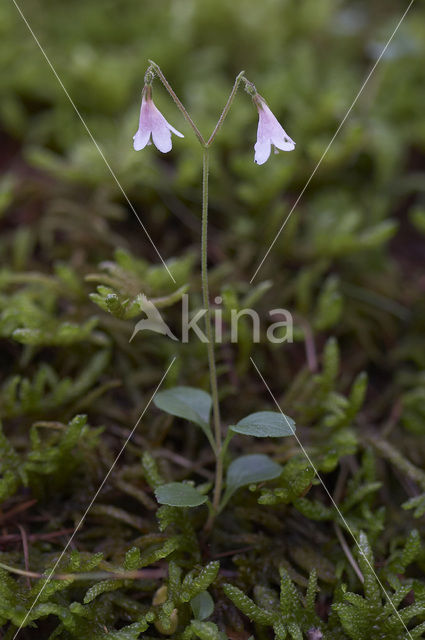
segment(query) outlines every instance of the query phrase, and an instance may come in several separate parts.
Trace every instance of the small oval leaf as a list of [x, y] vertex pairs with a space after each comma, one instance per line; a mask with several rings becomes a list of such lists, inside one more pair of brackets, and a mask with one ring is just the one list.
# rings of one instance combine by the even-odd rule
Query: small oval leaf
[[154, 398], [154, 404], [160, 409], [174, 416], [186, 419], [200, 426], [214, 450], [215, 444], [210, 425], [210, 415], [212, 404], [212, 400], [210, 394], [200, 389], [186, 386], [178, 386], [158, 392]]
[[289, 417], [282, 413], [269, 411], [263, 411], [251, 414], [242, 419], [235, 425], [228, 427], [235, 433], [257, 437], [284, 437], [294, 435], [296, 429], [295, 422]]
[[212, 404], [212, 400], [210, 394], [200, 389], [184, 386], [180, 386], [164, 390], [157, 393], [154, 398], [154, 404], [159, 408], [173, 415], [190, 420], [202, 426], [209, 424], [210, 413]]
[[270, 459], [267, 455], [261, 454], [253, 454], [239, 457], [231, 463], [228, 469], [226, 479], [226, 489], [222, 504], [224, 506], [236, 490], [244, 486], [273, 479], [277, 477], [282, 473], [283, 469], [279, 464]]
[[155, 490], [155, 494], [157, 501], [161, 504], [178, 507], [195, 507], [203, 504], [207, 501], [207, 497], [199, 493], [195, 488], [188, 484], [175, 482], [173, 482], [159, 486]]
[[214, 602], [211, 596], [208, 591], [203, 591], [192, 598], [190, 602], [191, 607], [194, 615], [197, 620], [204, 620], [212, 614], [214, 610]]

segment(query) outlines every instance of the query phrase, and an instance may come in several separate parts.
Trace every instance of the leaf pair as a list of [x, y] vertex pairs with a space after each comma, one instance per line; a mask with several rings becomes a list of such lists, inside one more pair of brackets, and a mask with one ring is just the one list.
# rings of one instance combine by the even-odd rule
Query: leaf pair
[[[222, 509], [235, 492], [242, 487], [261, 482], [277, 478], [282, 472], [283, 468], [267, 456], [262, 454], [253, 454], [239, 457], [231, 463], [227, 471], [226, 482], [226, 489], [220, 507]], [[191, 485], [181, 482], [173, 482], [162, 485], [155, 490], [155, 495], [159, 503], [177, 507], [194, 507], [199, 506], [207, 502], [208, 498]]]
[[[217, 453], [216, 446], [210, 424], [210, 416], [212, 404], [211, 396], [205, 391], [191, 387], [179, 386], [160, 392], [154, 398], [155, 405], [170, 414], [190, 421], [198, 425], [207, 437], [213, 450]], [[248, 485], [273, 479], [279, 476], [283, 468], [264, 454], [253, 454], [240, 457], [232, 462], [227, 470], [226, 483], [226, 489], [220, 506], [221, 510], [231, 497], [238, 489]], [[235, 434], [247, 435], [257, 437], [285, 437], [295, 434], [295, 424], [293, 420], [282, 413], [267, 411], [253, 413], [247, 416], [234, 425], [230, 426], [226, 437], [225, 448]], [[159, 503], [177, 507], [195, 507], [206, 503], [208, 498], [191, 485], [186, 483], [173, 482], [161, 486], [156, 489], [155, 494]]]
[[[210, 425], [210, 417], [212, 402], [211, 395], [202, 390], [191, 387], [179, 386], [157, 393], [154, 400], [156, 406], [170, 414], [193, 422], [201, 427], [214, 449], [215, 447], [213, 436]], [[232, 432], [257, 437], [285, 437], [295, 434], [295, 424], [293, 420], [281, 412], [262, 411], [251, 414], [242, 419], [235, 425], [228, 427]]]

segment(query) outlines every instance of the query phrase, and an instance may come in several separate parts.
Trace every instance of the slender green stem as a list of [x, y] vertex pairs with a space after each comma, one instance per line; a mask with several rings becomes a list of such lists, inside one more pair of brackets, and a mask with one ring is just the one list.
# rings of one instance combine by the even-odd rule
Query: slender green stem
[[220, 117], [207, 143], [167, 80], [158, 65], [149, 59], [150, 66], [145, 73], [145, 83], [151, 83], [154, 75], [158, 77], [194, 132], [203, 149], [202, 209], [201, 256], [201, 270], [203, 305], [206, 311], [205, 315], [210, 384], [213, 406], [214, 439], [216, 460], [215, 483], [213, 499], [208, 520], [205, 527], [207, 531], [210, 529], [217, 514], [219, 512], [223, 481], [223, 459], [230, 437], [226, 438], [224, 448], [222, 440], [217, 378], [212, 330], [211, 315], [209, 296], [208, 273], [208, 190], [209, 164], [209, 148], [222, 125], [230, 109], [241, 81], [245, 82], [245, 89], [253, 96], [255, 88], [244, 76], [244, 71], [240, 72], [236, 78], [231, 92]]
[[204, 148], [206, 143], [202, 135], [196, 125], [191, 118], [187, 111], [167, 80], [162, 72], [160, 68], [156, 63], [149, 59], [149, 62], [154, 71], [166, 89], [189, 124], [193, 130], [199, 141]]
[[240, 83], [244, 75], [244, 71], [241, 71], [236, 78], [233, 88], [230, 94], [226, 104], [220, 117], [211, 135], [206, 144], [210, 146], [223, 123], [231, 106], [235, 96]]
[[[217, 513], [221, 495], [223, 478], [222, 442], [217, 379], [211, 321], [211, 314], [209, 297], [208, 268], [207, 262], [208, 258], [208, 188], [209, 166], [209, 149], [204, 147], [203, 156], [202, 200], [202, 222], [201, 245], [201, 269], [202, 285], [203, 305], [206, 311], [205, 321], [206, 325], [207, 345], [211, 392], [213, 403], [213, 412], [214, 434], [216, 449], [216, 467], [215, 482], [213, 502], [213, 512]], [[212, 523], [211, 515], [208, 523]]]

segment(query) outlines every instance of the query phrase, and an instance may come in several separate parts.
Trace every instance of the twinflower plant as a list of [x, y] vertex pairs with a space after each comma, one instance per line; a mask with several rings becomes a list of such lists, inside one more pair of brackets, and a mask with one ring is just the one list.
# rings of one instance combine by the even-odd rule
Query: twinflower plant
[[252, 82], [247, 79], [243, 70], [236, 78], [233, 88], [210, 137], [205, 139], [181, 102], [157, 64], [151, 60], [145, 76], [138, 130], [133, 139], [134, 149], [138, 151], [144, 149], [151, 139], [159, 151], [166, 153], [172, 149], [172, 133], [183, 138], [179, 131], [170, 125], [154, 104], [152, 96], [152, 85], [155, 78], [159, 79], [191, 127], [203, 150], [201, 250], [201, 270], [203, 305], [206, 311], [205, 318], [210, 387], [210, 393], [197, 388], [181, 386], [168, 389], [157, 393], [154, 399], [156, 406], [169, 414], [190, 421], [202, 430], [209, 442], [215, 456], [215, 478], [212, 496], [208, 496], [208, 487], [197, 488], [190, 482], [173, 482], [157, 487], [155, 493], [159, 503], [176, 507], [196, 507], [206, 503], [210, 512], [205, 529], [210, 529], [216, 517], [225, 506], [236, 490], [243, 487], [277, 478], [282, 473], [282, 467], [265, 454], [246, 455], [235, 459], [224, 469], [225, 456], [232, 437], [236, 434], [255, 437], [268, 437], [279, 438], [293, 435], [295, 431], [295, 422], [282, 413], [270, 411], [260, 411], [241, 418], [236, 424], [228, 426], [224, 433], [221, 419], [212, 327], [207, 261], [208, 249], [208, 188], [210, 148], [228, 113], [241, 82], [257, 108], [259, 117], [254, 159], [257, 164], [264, 164], [269, 158], [272, 145], [276, 150], [293, 151], [295, 144], [282, 127]]

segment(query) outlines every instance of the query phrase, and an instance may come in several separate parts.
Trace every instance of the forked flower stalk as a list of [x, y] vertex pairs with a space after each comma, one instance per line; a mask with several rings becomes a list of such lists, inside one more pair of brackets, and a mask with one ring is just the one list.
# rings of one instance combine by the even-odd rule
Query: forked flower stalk
[[152, 81], [157, 76], [194, 132], [203, 149], [201, 245], [201, 273], [203, 305], [205, 310], [205, 318], [210, 386], [212, 401], [214, 438], [216, 462], [214, 491], [209, 517], [205, 526], [206, 531], [211, 529], [214, 520], [220, 509], [223, 480], [223, 449], [217, 377], [209, 295], [208, 268], [208, 191], [209, 169], [209, 149], [221, 127], [231, 107], [239, 86], [243, 81], [245, 90], [251, 97], [259, 112], [259, 121], [255, 151], [255, 162], [262, 164], [269, 158], [272, 144], [275, 148], [287, 151], [295, 148], [295, 143], [290, 139], [252, 83], [240, 72], [236, 78], [232, 90], [214, 129], [206, 141], [157, 64], [150, 60], [150, 65], [146, 71], [141, 112], [138, 132], [134, 137], [134, 149], [139, 150], [150, 143], [150, 137], [161, 152], [168, 152], [171, 148], [171, 132], [180, 137], [182, 134], [169, 124], [153, 103], [151, 89]]

